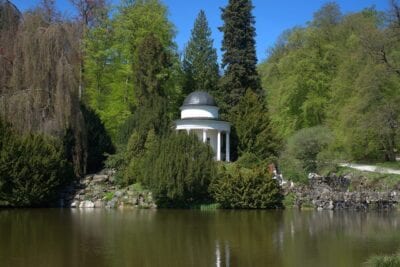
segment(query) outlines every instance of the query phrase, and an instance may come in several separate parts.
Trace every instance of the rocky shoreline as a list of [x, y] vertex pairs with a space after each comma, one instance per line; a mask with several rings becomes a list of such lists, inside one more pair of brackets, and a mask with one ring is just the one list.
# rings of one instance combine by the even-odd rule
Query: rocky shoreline
[[367, 185], [364, 177], [340, 176], [333, 175], [325, 177], [313, 174], [309, 178], [309, 182], [307, 185], [301, 184], [297, 184], [284, 187], [284, 193], [287, 199], [291, 199], [292, 205], [300, 209], [305, 208], [311, 208], [319, 210], [355, 210], [359, 211], [376, 210], [387, 210], [396, 209], [400, 201], [400, 188], [393, 188], [384, 190], [380, 190]]
[[137, 185], [133, 185], [126, 187], [119, 187], [115, 182], [115, 171], [111, 170], [104, 170], [97, 174], [91, 174], [86, 176], [82, 179], [63, 189], [60, 193], [58, 206], [66, 208], [147, 208], [156, 208], [156, 205], [152, 198], [152, 194], [149, 190], [144, 190]]
[[[287, 201], [286, 206], [302, 209], [333, 210], [354, 210], [358, 211], [377, 210], [388, 210], [397, 209], [400, 205], [400, 185], [382, 190], [367, 183], [365, 178], [361, 177], [355, 177], [350, 175], [340, 176], [333, 174], [329, 176], [320, 176], [316, 174], [311, 174], [307, 184], [298, 184], [288, 183], [283, 186], [283, 192]], [[63, 189], [60, 195], [57, 206], [67, 208], [141, 208], [145, 209], [152, 208], [157, 208], [151, 192], [143, 189], [137, 184], [126, 187], [121, 187], [116, 184], [115, 179], [115, 171], [106, 169], [96, 174], [91, 174]]]

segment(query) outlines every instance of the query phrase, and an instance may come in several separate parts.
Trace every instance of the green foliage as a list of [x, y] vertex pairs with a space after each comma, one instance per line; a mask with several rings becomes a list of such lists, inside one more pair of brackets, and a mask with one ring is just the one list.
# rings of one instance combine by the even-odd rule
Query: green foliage
[[400, 266], [400, 255], [398, 254], [394, 254], [396, 255], [384, 256], [373, 256], [369, 258], [365, 265], [365, 266], [372, 267], [396, 267]]
[[104, 123], [107, 130], [114, 138], [119, 125], [130, 114], [129, 110], [129, 106], [132, 101], [132, 89], [129, 83], [127, 66], [116, 56], [116, 52], [113, 48], [114, 42], [114, 34], [112, 22], [107, 16], [99, 21], [99, 25], [88, 30], [84, 40], [84, 50], [85, 54], [84, 63], [84, 70], [85, 86], [84, 95], [85, 103], [96, 112]]
[[237, 164], [233, 164], [230, 166], [221, 166], [219, 173], [218, 178], [213, 180], [212, 184], [210, 186], [210, 191], [216, 201], [220, 204], [222, 208], [245, 209], [262, 209], [281, 208], [283, 197], [281, 193], [281, 190], [276, 180], [273, 179], [266, 171], [261, 168], [248, 169]]
[[73, 173], [72, 168], [65, 158], [63, 149], [61, 145], [53, 140], [37, 135], [30, 135], [22, 136], [12, 131], [10, 127], [0, 121], [0, 202], [9, 206], [16, 207], [39, 206], [47, 204], [55, 197], [57, 192], [67, 181], [73, 177]]
[[398, 147], [399, 135], [398, 126], [400, 122], [400, 108], [398, 104], [399, 99], [399, 88], [400, 82], [398, 78], [387, 72], [383, 65], [376, 65], [371, 62], [363, 67], [354, 83], [355, 90], [354, 95], [349, 98], [347, 104], [339, 115], [340, 121], [340, 132], [343, 136], [343, 144], [350, 159], [362, 160], [395, 161], [395, 152]]
[[93, 173], [99, 170], [104, 167], [104, 162], [106, 158], [106, 154], [110, 154], [114, 153], [114, 148], [111, 139], [106, 131], [103, 123], [100, 119], [98, 115], [93, 110], [83, 105], [82, 104], [81, 109], [85, 121], [88, 139], [87, 142], [87, 165], [86, 169], [88, 173]]
[[263, 100], [252, 91], [249, 89], [240, 101], [233, 109], [232, 122], [236, 131], [237, 139], [237, 148], [239, 157], [246, 153], [251, 153], [260, 159], [265, 159], [273, 156], [277, 156], [280, 143], [270, 122], [268, 110]]
[[131, 187], [133, 191], [137, 191], [138, 192], [143, 191], [143, 188], [141, 184], [139, 183], [134, 183]]
[[107, 201], [108, 201], [112, 200], [114, 196], [114, 192], [108, 192], [104, 195], [104, 199]]
[[317, 172], [319, 157], [323, 151], [327, 150], [332, 143], [333, 139], [332, 133], [327, 128], [320, 126], [315, 126], [317, 127], [306, 128], [299, 131], [289, 138], [286, 148], [280, 160], [280, 165], [286, 177], [288, 177], [292, 180], [297, 181], [305, 180], [309, 172]]
[[220, 29], [223, 33], [222, 50], [224, 52], [222, 60], [222, 66], [225, 70], [224, 75], [221, 80], [221, 88], [220, 94], [223, 98], [223, 102], [221, 108], [230, 110], [229, 109], [237, 104], [242, 96], [244, 96], [247, 90], [250, 89], [257, 93], [261, 93], [261, 89], [260, 78], [257, 73], [256, 66], [257, 62], [255, 44], [255, 21], [254, 17], [251, 13], [253, 8], [251, 0], [230, 0], [227, 6], [222, 9], [222, 19], [224, 23]]
[[399, 148], [399, 136], [400, 112], [398, 103], [400, 95], [400, 74], [395, 70], [399, 67], [398, 53], [400, 46], [399, 33], [396, 19], [386, 16], [372, 8], [366, 9], [358, 13], [342, 15], [337, 4], [328, 3], [315, 13], [314, 18], [306, 27], [301, 28], [297, 27], [285, 32], [271, 50], [269, 57], [259, 68], [262, 78], [262, 82], [268, 93], [267, 99], [271, 117], [271, 123], [281, 137], [287, 139], [300, 129], [321, 125], [325, 125], [332, 130], [335, 139], [333, 151], [333, 156], [339, 155], [346, 160], [394, 161], [396, 152]]
[[[137, 103], [136, 94], [136, 89], [134, 85], [134, 70], [138, 63], [136, 59], [139, 47], [145, 37], [151, 34], [157, 38], [165, 49], [172, 55], [175, 48], [173, 38], [175, 34], [173, 25], [168, 20], [166, 7], [157, 0], [140, 0], [120, 7], [113, 16], [105, 16], [96, 27], [90, 28], [84, 41], [85, 47], [85, 70], [84, 75], [86, 84], [85, 93], [85, 102], [99, 115], [111, 137], [115, 141], [122, 124], [131, 116], [133, 109]], [[176, 83], [180, 82], [176, 64], [170, 69], [173, 73], [169, 82], [171, 90], [177, 90]], [[178, 61], [175, 55], [173, 62]]]
[[146, 107], [151, 106], [152, 96], [157, 96], [166, 97], [166, 92], [165, 85], [169, 75], [168, 70], [170, 63], [169, 57], [163, 45], [155, 35], [151, 34], [143, 38], [142, 42], [139, 43], [137, 51], [135, 55], [135, 60], [133, 65], [134, 75], [135, 94], [136, 100], [140, 106]]
[[212, 94], [216, 93], [219, 76], [219, 69], [217, 61], [217, 55], [216, 50], [213, 46], [213, 41], [211, 38], [211, 31], [208, 25], [206, 16], [203, 10], [201, 10], [198, 15], [191, 33], [191, 37], [185, 49], [183, 59], [183, 68], [185, 75], [185, 85], [183, 89], [185, 95], [197, 90], [210, 92]]
[[143, 158], [139, 163], [139, 181], [153, 192], [157, 205], [161, 207], [191, 207], [195, 205], [210, 202], [210, 197], [208, 191], [209, 182], [216, 176], [216, 167], [213, 158], [213, 153], [209, 146], [200, 142], [195, 134], [178, 133], [174, 133], [158, 142], [154, 142], [146, 152]]
[[294, 193], [291, 192], [285, 195], [283, 200], [282, 203], [285, 208], [291, 208], [293, 207], [295, 203], [296, 197]]
[[153, 35], [151, 34], [145, 37], [138, 47], [138, 52], [136, 56], [136, 63], [134, 67], [134, 74], [135, 94], [139, 108], [135, 111], [139, 114], [137, 125], [146, 132], [151, 129], [153, 129], [157, 135], [163, 135], [168, 131], [169, 121], [167, 110], [167, 100], [168, 92], [166, 87], [169, 74], [170, 61], [167, 52], [160, 41]]

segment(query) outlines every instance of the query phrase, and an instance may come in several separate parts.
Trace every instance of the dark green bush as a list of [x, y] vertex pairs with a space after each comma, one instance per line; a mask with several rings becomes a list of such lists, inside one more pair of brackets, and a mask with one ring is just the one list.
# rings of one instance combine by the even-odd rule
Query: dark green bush
[[202, 143], [195, 134], [178, 133], [174, 133], [156, 142], [152, 142], [147, 149], [143, 158], [138, 161], [137, 172], [139, 180], [143, 185], [148, 187], [153, 193], [158, 206], [163, 207], [192, 207], [199, 204], [208, 203], [211, 199], [208, 190], [210, 182], [216, 175], [216, 164], [213, 159], [213, 153], [208, 145]]
[[58, 189], [70, 179], [73, 175], [72, 166], [66, 161], [62, 145], [54, 140], [38, 135], [31, 135], [21, 136], [15, 133], [6, 125], [0, 122], [0, 204], [15, 207], [39, 206], [48, 204], [56, 195]]
[[230, 166], [221, 166], [219, 173], [218, 178], [214, 180], [210, 186], [210, 191], [216, 201], [220, 204], [222, 208], [251, 209], [269, 209], [282, 207], [282, 201], [283, 197], [281, 193], [281, 189], [276, 180], [272, 179], [272, 178], [265, 169], [259, 168], [248, 169], [237, 164], [233, 164]]

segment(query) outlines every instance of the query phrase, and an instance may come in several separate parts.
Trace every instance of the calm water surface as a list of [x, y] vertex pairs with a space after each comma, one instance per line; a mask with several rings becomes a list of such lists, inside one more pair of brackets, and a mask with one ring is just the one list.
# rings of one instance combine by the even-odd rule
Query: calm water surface
[[308, 266], [361, 266], [369, 256], [379, 253], [394, 253], [400, 249], [400, 213], [369, 213], [298, 211], [204, 211], [182, 210], [102, 210], [33, 209], [31, 210], [0, 210], [0, 266], [52, 266], [175, 266]]

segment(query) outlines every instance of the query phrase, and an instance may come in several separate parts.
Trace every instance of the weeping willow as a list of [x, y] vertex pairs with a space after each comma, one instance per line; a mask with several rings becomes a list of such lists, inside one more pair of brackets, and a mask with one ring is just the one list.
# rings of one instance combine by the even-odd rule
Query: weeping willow
[[15, 37], [16, 32], [17, 32], [21, 17], [21, 15], [17, 9], [10, 3], [8, 1], [0, 0], [0, 94], [8, 83], [12, 74], [11, 68], [12, 70], [13, 53]]
[[0, 114], [8, 121], [12, 123], [14, 128], [20, 132], [36, 132], [56, 136], [61, 138], [68, 132], [73, 134], [72, 157], [76, 174], [80, 175], [85, 172], [86, 160], [86, 132], [83, 118], [80, 108], [78, 95], [79, 81], [79, 26], [74, 23], [63, 21], [50, 22], [38, 11], [32, 11], [24, 14], [23, 19], [17, 9], [7, 1], [0, 0]]

